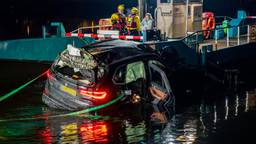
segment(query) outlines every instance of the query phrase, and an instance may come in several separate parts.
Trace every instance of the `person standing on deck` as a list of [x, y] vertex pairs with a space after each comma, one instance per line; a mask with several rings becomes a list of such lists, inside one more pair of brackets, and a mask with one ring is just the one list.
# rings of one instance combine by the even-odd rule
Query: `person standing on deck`
[[139, 36], [141, 31], [140, 24], [140, 19], [138, 13], [138, 9], [135, 7], [134, 6], [131, 10], [131, 14], [127, 17], [127, 26], [129, 34], [130, 35]]
[[202, 30], [204, 31], [203, 34], [205, 39], [209, 39], [211, 34], [211, 31], [215, 29], [215, 24], [216, 26], [215, 21], [214, 14], [211, 12], [205, 12], [204, 14], [203, 12], [203, 16], [202, 19], [203, 17], [202, 24]]
[[229, 22], [226, 18], [226, 16], [224, 20], [222, 23], [222, 27], [226, 36], [227, 33], [228, 27], [229, 26]]
[[151, 30], [153, 30], [154, 26], [154, 19], [153, 19], [151, 14], [150, 13], [146, 13], [145, 17], [144, 18], [141, 23], [141, 27], [142, 31]]
[[118, 6], [118, 12], [112, 14], [111, 19], [112, 26], [112, 30], [117, 30], [119, 31], [121, 35], [123, 35], [127, 33], [126, 21], [126, 17], [124, 13], [125, 8], [126, 7], [122, 4]]

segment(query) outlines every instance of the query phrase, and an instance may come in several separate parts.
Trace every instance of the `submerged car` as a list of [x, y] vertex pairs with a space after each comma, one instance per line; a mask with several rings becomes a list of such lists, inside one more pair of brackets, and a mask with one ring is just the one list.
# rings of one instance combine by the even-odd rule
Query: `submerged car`
[[139, 43], [130, 41], [114, 40], [110, 40], [93, 43], [80, 48], [75, 48], [70, 45], [60, 54], [47, 73], [48, 78], [46, 82], [45, 89], [43, 93], [42, 99], [45, 104], [52, 108], [68, 110], [78, 110], [92, 107], [106, 103], [116, 98], [121, 93], [125, 93], [125, 97], [120, 101], [123, 102], [137, 103], [144, 102], [151, 103], [157, 105], [166, 105], [171, 103], [175, 100], [166, 74], [166, 67], [162, 64], [160, 55], [149, 49], [144, 47]]

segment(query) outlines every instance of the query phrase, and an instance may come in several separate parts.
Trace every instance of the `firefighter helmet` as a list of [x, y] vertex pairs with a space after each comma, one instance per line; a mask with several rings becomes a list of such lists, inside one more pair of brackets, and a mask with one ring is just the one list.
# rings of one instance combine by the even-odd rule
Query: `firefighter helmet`
[[131, 10], [132, 13], [134, 14], [138, 14], [138, 9], [135, 7], [134, 6]]
[[120, 10], [124, 10], [125, 8], [124, 4], [120, 4], [119, 6], [118, 4], [118, 9]]

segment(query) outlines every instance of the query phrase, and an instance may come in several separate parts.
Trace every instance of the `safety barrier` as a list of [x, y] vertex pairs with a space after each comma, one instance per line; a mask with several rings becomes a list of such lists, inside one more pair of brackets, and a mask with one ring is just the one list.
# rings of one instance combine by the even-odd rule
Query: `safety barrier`
[[[130, 35], [119, 35], [119, 31], [113, 30], [109, 30], [107, 29], [112, 27], [112, 25], [98, 25], [96, 26], [80, 27], [77, 29], [72, 31], [65, 34], [66, 37], [76, 37], [85, 38], [83, 37], [98, 39], [102, 40], [103, 39], [117, 39], [128, 40], [141, 41], [145, 41], [146, 37], [144, 35], [140, 36]], [[93, 33], [85, 33], [87, 32], [83, 31], [88, 29], [98, 29], [97, 32], [97, 34]], [[106, 28], [106, 30], [102, 30], [102, 28]]]
[[85, 37], [89, 37], [97, 39], [99, 38], [101, 39], [105, 38], [106, 39], [115, 39], [130, 40], [136, 40], [141, 41], [143, 40], [143, 36], [139, 36], [127, 35], [111, 35], [95, 34], [91, 34], [75, 33], [66, 33], [65, 36], [68, 37], [81, 37], [81, 38]]

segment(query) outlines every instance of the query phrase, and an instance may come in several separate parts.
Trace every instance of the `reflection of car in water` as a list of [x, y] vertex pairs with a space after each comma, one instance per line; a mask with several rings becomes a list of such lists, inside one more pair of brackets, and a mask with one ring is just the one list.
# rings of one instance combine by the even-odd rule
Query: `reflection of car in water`
[[115, 111], [110, 112], [100, 111], [96, 112], [102, 116], [93, 116], [93, 115], [86, 117], [71, 117], [48, 119], [45, 120], [46, 127], [40, 132], [41, 134], [42, 143], [104, 143], [158, 143], [162, 140], [160, 136], [163, 130], [167, 125], [168, 122], [172, 117], [174, 113], [173, 108], [161, 108], [153, 107], [149, 104], [141, 105], [121, 104], [119, 108]]
[[[228, 119], [231, 119], [238, 115], [242, 114], [246, 107], [246, 99], [251, 100], [249, 95], [244, 98], [239, 99], [238, 95], [228, 97], [223, 97], [214, 102], [210, 101], [206, 103], [207, 98], [202, 100], [201, 106], [189, 106], [184, 112], [179, 114], [175, 113], [173, 109], [169, 108], [165, 109], [161, 109], [160, 107], [155, 107], [149, 104], [145, 105], [135, 105], [131, 106], [131, 104], [125, 105], [121, 105], [122, 107], [113, 112], [103, 112], [99, 112], [103, 117], [96, 119], [92, 118], [74, 117], [63, 119], [46, 119], [47, 129], [48, 135], [44, 135], [51, 137], [46, 139], [51, 139], [51, 143], [55, 143], [57, 141], [61, 143], [69, 143], [73, 142], [82, 143], [153, 143], [196, 143], [208, 138], [212, 131], [215, 131], [218, 122]], [[252, 99], [256, 97], [251, 94]], [[104, 115], [108, 115], [106, 119]], [[107, 113], [113, 113], [110, 115]]]
[[126, 102], [132, 102], [137, 103], [141, 101], [149, 102], [158, 105], [165, 105], [173, 102], [173, 96], [168, 79], [165, 72], [167, 70], [161, 61], [161, 57], [150, 49], [144, 47], [135, 42], [116, 40], [112, 41], [104, 41], [85, 46], [79, 49], [70, 46], [60, 54], [48, 72], [48, 78], [43, 95], [43, 101], [50, 107], [69, 110], [76, 110], [96, 106], [108, 102], [116, 98], [121, 93], [125, 93], [126, 97], [122, 100]]

